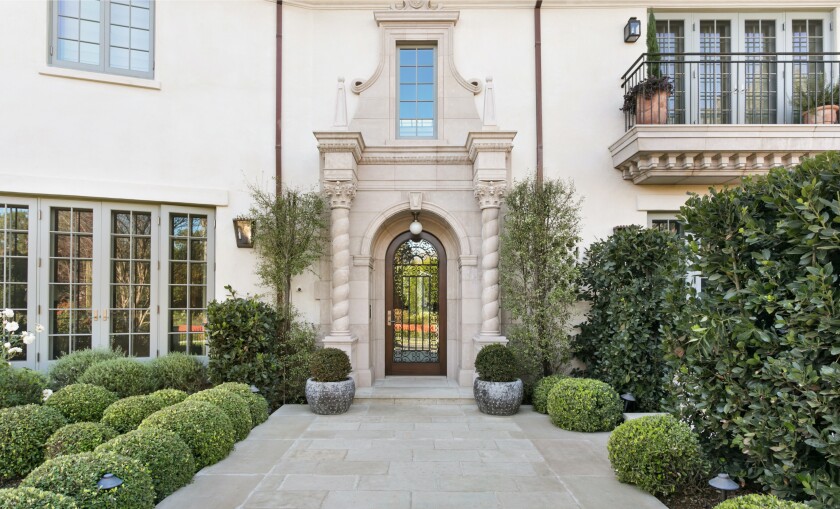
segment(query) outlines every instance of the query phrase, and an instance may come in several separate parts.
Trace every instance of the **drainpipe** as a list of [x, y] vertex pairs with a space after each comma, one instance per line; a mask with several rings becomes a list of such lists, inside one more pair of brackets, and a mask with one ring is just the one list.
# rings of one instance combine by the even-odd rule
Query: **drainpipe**
[[276, 194], [280, 196], [282, 188], [282, 150], [281, 141], [282, 127], [281, 123], [282, 115], [282, 32], [283, 10], [283, 4], [282, 0], [277, 0], [276, 13], [276, 60], [275, 99], [276, 103], [275, 116], [275, 168]]
[[536, 173], [536, 181], [539, 186], [543, 181], [543, 142], [542, 89], [541, 37], [541, 10], [542, 0], [537, 0], [534, 11], [535, 45], [535, 71], [536, 93], [536, 142], [537, 146]]

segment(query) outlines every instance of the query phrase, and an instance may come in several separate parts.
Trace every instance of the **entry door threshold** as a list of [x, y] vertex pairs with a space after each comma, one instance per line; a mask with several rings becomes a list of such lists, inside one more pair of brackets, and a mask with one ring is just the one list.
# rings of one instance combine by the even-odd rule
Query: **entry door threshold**
[[454, 381], [442, 376], [390, 376], [383, 379], [376, 380], [372, 387], [360, 388], [356, 389], [355, 402], [374, 404], [407, 404], [424, 405], [447, 404], [474, 404], [473, 392], [471, 387], [461, 387]]

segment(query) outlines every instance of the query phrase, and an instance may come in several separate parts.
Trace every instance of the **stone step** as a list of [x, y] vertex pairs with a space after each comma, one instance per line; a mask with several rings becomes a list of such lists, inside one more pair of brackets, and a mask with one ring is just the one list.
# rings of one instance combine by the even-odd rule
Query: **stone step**
[[401, 404], [420, 405], [449, 404], [453, 405], [464, 404], [474, 404], [473, 392], [471, 387], [460, 387], [455, 382], [442, 377], [387, 377], [381, 380], [376, 380], [372, 387], [357, 388], [354, 401], [369, 404], [384, 404], [388, 405]]

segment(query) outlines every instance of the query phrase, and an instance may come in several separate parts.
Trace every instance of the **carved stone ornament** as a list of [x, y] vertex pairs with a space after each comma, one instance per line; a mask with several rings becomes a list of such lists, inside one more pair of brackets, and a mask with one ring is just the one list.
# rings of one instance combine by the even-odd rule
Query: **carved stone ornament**
[[392, 7], [392, 9], [397, 10], [404, 10], [413, 9], [418, 10], [422, 9], [427, 10], [440, 10], [442, 6], [432, 6], [431, 0], [404, 0], [396, 3]]
[[506, 189], [506, 182], [480, 181], [475, 183], [474, 188], [475, 188], [474, 195], [478, 202], [481, 209], [489, 207], [500, 207], [505, 195]]
[[350, 208], [352, 201], [355, 196], [357, 188], [356, 183], [351, 181], [329, 181], [323, 183], [325, 196], [329, 199], [331, 208]]

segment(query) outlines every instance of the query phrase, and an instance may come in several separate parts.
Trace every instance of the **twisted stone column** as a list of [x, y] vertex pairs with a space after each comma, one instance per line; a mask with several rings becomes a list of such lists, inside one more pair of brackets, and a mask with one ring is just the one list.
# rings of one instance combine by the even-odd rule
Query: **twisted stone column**
[[482, 275], [482, 291], [481, 295], [482, 311], [482, 320], [480, 335], [497, 337], [501, 335], [500, 322], [499, 255], [499, 211], [506, 189], [504, 183], [496, 182], [476, 182], [475, 187], [475, 196], [479, 204], [482, 216], [482, 257], [481, 261]]
[[349, 226], [350, 207], [356, 192], [356, 184], [351, 181], [324, 182], [325, 193], [329, 200], [331, 209], [332, 299], [332, 307], [331, 311], [332, 327], [330, 336], [350, 336], [349, 302], [350, 286], [350, 268], [351, 264]]

